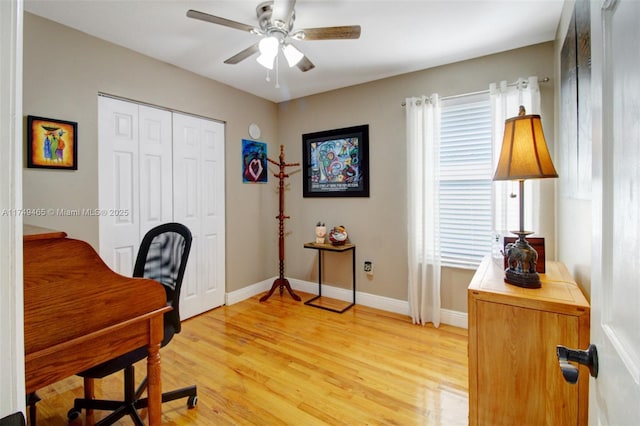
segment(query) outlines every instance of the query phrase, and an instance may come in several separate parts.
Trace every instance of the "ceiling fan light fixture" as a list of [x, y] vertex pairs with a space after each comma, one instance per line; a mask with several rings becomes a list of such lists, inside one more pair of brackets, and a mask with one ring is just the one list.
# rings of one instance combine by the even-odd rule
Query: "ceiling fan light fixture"
[[274, 62], [276, 57], [278, 53], [278, 49], [280, 42], [276, 37], [271, 36], [263, 38], [258, 45], [260, 53], [257, 59], [257, 62], [264, 67], [271, 70], [274, 66]]
[[283, 44], [282, 50], [290, 68], [297, 65], [304, 56], [302, 52], [299, 51], [296, 47], [291, 44]]
[[277, 55], [280, 42], [275, 36], [269, 36], [263, 38], [259, 43], [259, 50], [261, 54], [268, 56], [274, 57]]
[[295, 8], [296, 0], [262, 0], [256, 8], [257, 26], [246, 24], [195, 10], [187, 10], [187, 17], [247, 32], [261, 37], [262, 39], [224, 61], [225, 64], [237, 64], [259, 52], [258, 63], [269, 70], [279, 67], [278, 58], [279, 50], [282, 49], [290, 67], [297, 66], [301, 72], [307, 72], [316, 66], [294, 46], [290, 45], [289, 40], [343, 40], [360, 38], [362, 28], [358, 25], [348, 25], [299, 29], [294, 31], [294, 23], [296, 15]]
[[270, 70], [274, 69], [275, 56], [273, 57], [268, 56], [264, 54], [260, 54], [256, 59], [257, 62], [264, 67]]

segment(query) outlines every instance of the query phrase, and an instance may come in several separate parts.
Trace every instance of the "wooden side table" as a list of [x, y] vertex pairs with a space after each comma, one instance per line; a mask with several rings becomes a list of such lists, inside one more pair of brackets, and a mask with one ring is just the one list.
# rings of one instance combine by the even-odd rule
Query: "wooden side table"
[[[347, 243], [343, 245], [336, 245], [324, 243], [320, 244], [311, 242], [303, 244], [305, 248], [318, 250], [318, 295], [304, 302], [303, 304], [339, 313], [343, 313], [356, 304], [356, 248], [354, 244]], [[334, 309], [330, 307], [312, 303], [322, 297], [322, 284], [323, 256], [325, 251], [340, 252], [352, 251], [352, 280], [353, 302], [347, 306], [341, 309]]]
[[557, 344], [585, 350], [589, 343], [590, 305], [564, 265], [560, 262], [546, 261], [546, 273], [539, 275], [543, 286], [538, 289], [528, 289], [505, 283], [502, 260], [496, 261], [488, 256], [481, 264], [468, 287], [469, 315], [469, 421], [470, 426], [499, 425], [586, 425], [588, 421], [588, 398], [589, 372], [583, 367], [577, 384], [571, 385], [564, 380], [556, 353]]

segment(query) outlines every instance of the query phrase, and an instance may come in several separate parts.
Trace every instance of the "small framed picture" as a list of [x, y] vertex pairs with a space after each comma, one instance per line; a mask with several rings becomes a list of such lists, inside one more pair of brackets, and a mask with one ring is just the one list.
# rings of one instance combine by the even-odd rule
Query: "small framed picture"
[[242, 178], [243, 183], [266, 183], [268, 180], [267, 155], [267, 143], [242, 139]]
[[54, 119], [32, 116], [27, 116], [27, 168], [34, 168], [63, 169], [77, 170], [77, 123], [73, 122]]

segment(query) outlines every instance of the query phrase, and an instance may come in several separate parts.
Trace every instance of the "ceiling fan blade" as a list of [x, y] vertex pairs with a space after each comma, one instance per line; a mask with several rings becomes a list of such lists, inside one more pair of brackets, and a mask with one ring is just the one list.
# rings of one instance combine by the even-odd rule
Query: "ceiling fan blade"
[[287, 24], [289, 23], [294, 11], [296, 0], [274, 0], [273, 5], [272, 17], [272, 21], [279, 20]]
[[259, 49], [258, 46], [258, 42], [257, 44], [252, 45], [240, 52], [224, 61], [225, 64], [236, 64], [256, 53]]
[[315, 68], [315, 65], [305, 56], [297, 63], [297, 67], [303, 72], [305, 72]]
[[359, 39], [361, 32], [361, 28], [358, 24], [353, 26], [341, 26], [329, 27], [313, 28], [298, 30], [291, 34], [291, 37], [300, 40], [319, 40], [342, 39]]
[[188, 10], [186, 14], [187, 17], [225, 26], [236, 29], [249, 32], [254, 32], [259, 33], [258, 29], [252, 26], [224, 18], [212, 15], [194, 10]]

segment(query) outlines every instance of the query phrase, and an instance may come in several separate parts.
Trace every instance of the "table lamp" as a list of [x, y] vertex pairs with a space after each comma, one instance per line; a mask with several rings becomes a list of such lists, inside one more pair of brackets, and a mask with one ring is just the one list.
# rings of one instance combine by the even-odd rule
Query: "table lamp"
[[524, 179], [554, 178], [558, 176], [551, 159], [542, 128], [540, 115], [526, 115], [524, 106], [520, 106], [518, 116], [507, 119], [505, 123], [503, 142], [498, 163], [493, 180], [517, 180], [519, 184], [519, 231], [509, 231], [518, 236], [516, 241], [507, 245], [504, 253], [507, 258], [507, 267], [505, 271], [505, 282], [525, 288], [540, 288], [541, 284], [536, 268], [538, 254], [532, 246], [527, 242], [526, 236], [534, 232], [524, 230]]

